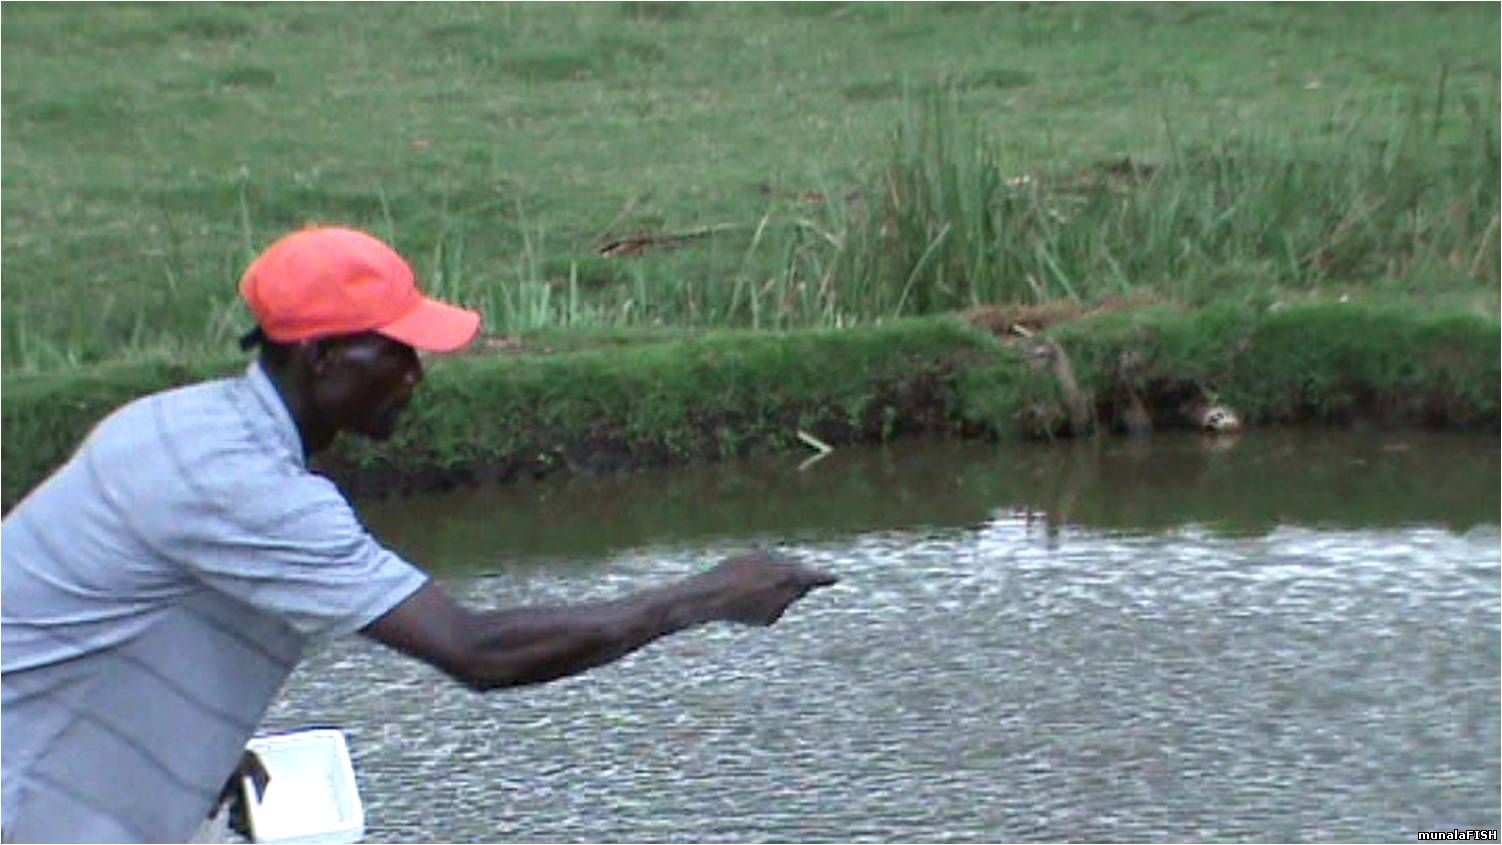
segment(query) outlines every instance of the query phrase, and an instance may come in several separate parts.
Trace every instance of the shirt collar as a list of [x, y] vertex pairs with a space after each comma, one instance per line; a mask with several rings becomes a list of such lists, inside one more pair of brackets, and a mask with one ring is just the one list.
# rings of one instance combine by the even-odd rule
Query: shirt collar
[[278, 440], [298, 466], [305, 467], [306, 461], [300, 434], [285, 402], [259, 361], [253, 361], [246, 370], [246, 380], [253, 395], [271, 423]]

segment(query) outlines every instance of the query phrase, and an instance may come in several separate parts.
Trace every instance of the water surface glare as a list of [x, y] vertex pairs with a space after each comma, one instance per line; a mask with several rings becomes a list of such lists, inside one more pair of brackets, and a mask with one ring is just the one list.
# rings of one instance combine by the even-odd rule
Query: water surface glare
[[[950, 498], [955, 517], [888, 526], [891, 498], [869, 504], [870, 528], [843, 505], [824, 531], [789, 491], [787, 531], [765, 516], [748, 535], [840, 573], [842, 584], [808, 599], [772, 630], [711, 626], [666, 640], [609, 667], [544, 687], [478, 697], [423, 666], [353, 638], [310, 655], [273, 708], [267, 729], [335, 723], [349, 735], [372, 841], [892, 841], [1138, 840], [1413, 841], [1415, 831], [1499, 826], [1499, 549], [1496, 507], [1477, 525], [1436, 519], [1424, 497], [1496, 497], [1495, 440], [1490, 439], [1491, 489], [1441, 489], [1441, 480], [1414, 471], [1404, 492], [1358, 518], [1279, 519], [1217, 527], [1213, 518], [1101, 528], [1106, 519], [1074, 520], [1101, 486], [1141, 500], [1121, 506], [1152, 514], [1151, 500], [1175, 500], [1204, 477], [1144, 471], [1130, 490], [1111, 486], [1099, 457], [1063, 516], [1054, 498], [1037, 507], [965, 481], [997, 453], [943, 445], [830, 470], [911, 478], [920, 465], [937, 483], [893, 491], [891, 496]], [[688, 573], [752, 543], [735, 532], [694, 528], [585, 553], [535, 548], [531, 565], [454, 570], [440, 580], [467, 603], [486, 607], [605, 599]], [[1425, 449], [1316, 435], [1282, 458], [1254, 447], [1239, 460], [1265, 465], [1258, 486], [1283, 484], [1288, 501], [1335, 495], [1350, 479], [1318, 468], [1346, 463], [1353, 448], [1422, 466]], [[401, 504], [371, 507], [375, 531], [419, 546], [417, 526], [395, 522]], [[1176, 466], [1195, 445], [1171, 440], [1134, 460]], [[631, 491], [605, 480], [600, 487], [647, 498], [668, 488], [662, 476]], [[1049, 478], [1050, 458], [1033, 456], [1004, 464]], [[1073, 449], [1058, 458], [1057, 475], [1089, 462]], [[718, 523], [680, 502], [686, 524]], [[728, 497], [700, 496], [697, 508], [712, 512]], [[567, 500], [561, 489], [538, 485], [529, 494]], [[725, 466], [718, 484], [751, 470]], [[938, 515], [944, 506], [927, 501], [912, 510]]]

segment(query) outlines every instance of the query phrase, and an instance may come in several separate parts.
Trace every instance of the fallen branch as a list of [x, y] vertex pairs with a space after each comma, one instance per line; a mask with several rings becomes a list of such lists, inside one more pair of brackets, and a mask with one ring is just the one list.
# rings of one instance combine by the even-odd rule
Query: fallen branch
[[609, 241], [598, 249], [598, 254], [604, 257], [618, 257], [638, 255], [651, 248], [678, 246], [685, 242], [710, 236], [725, 231], [744, 228], [743, 224], [723, 223], [678, 232], [664, 233], [650, 233], [627, 236]]

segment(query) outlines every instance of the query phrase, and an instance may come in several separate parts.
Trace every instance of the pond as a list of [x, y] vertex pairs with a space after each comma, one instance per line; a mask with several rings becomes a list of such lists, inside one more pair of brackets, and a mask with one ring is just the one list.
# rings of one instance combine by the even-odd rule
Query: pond
[[838, 573], [842, 584], [811, 596], [771, 630], [714, 625], [664, 640], [611, 666], [546, 686], [481, 696], [359, 637], [332, 643], [306, 659], [271, 710], [265, 730], [333, 724], [347, 732], [373, 841], [625, 841], [1414, 840], [1414, 831], [1499, 827], [1499, 448], [1495, 436], [1289, 430], [1250, 433], [1233, 442], [1189, 436], [1008, 446], [958, 442], [907, 442], [879, 449], [843, 449], [809, 465], [799, 456], [596, 478], [574, 478], [360, 505], [374, 533], [433, 571], [453, 594], [479, 608], [604, 599], [685, 575], [739, 551], [768, 546]]

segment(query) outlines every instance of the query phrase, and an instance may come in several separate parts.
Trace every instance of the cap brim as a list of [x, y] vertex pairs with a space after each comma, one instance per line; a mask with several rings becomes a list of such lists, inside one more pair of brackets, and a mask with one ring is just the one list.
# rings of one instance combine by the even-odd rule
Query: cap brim
[[378, 333], [420, 349], [433, 352], [451, 352], [468, 345], [478, 334], [481, 318], [479, 313], [424, 297], [415, 308], [392, 322], [375, 329]]

